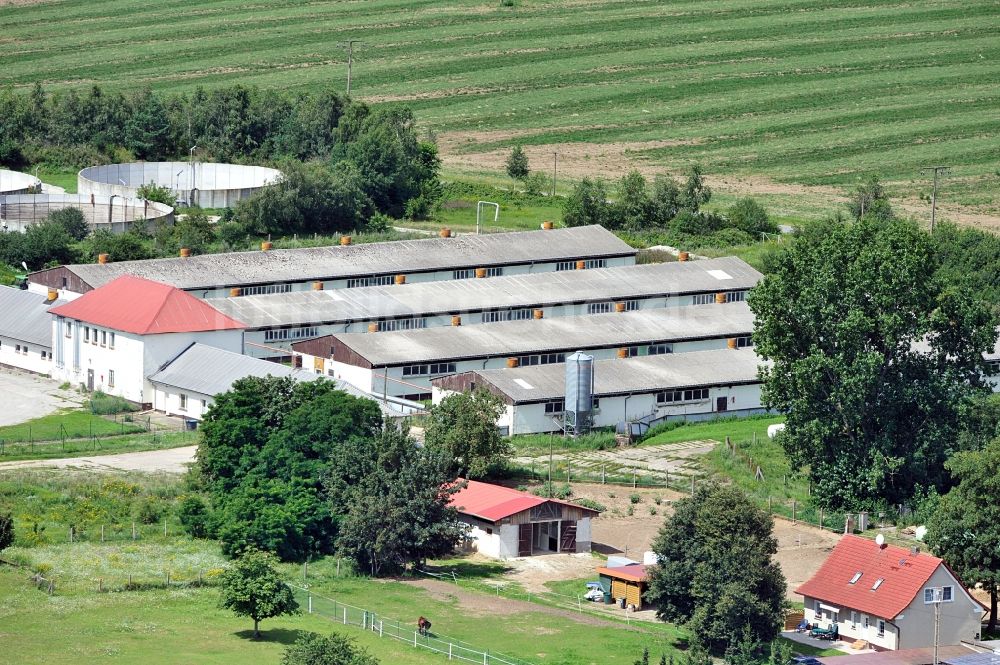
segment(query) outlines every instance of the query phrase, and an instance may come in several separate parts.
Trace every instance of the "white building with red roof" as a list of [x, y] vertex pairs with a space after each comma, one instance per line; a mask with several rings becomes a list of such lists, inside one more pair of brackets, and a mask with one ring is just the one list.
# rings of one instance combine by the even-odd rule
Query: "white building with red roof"
[[939, 606], [939, 645], [953, 645], [978, 639], [985, 609], [968, 591], [943, 560], [918, 550], [883, 544], [853, 535], [844, 535], [814, 576], [795, 591], [803, 596], [805, 621], [825, 627], [837, 623], [841, 640], [865, 640], [876, 650], [910, 649], [933, 646], [935, 627], [935, 605]]
[[242, 354], [244, 324], [223, 314], [206, 302], [174, 287], [133, 276], [122, 276], [67, 303], [48, 310], [53, 316], [52, 330], [53, 378], [118, 396], [148, 407], [153, 403], [153, 388], [147, 378], [195, 342]]
[[502, 559], [523, 556], [554, 553], [585, 553], [591, 551], [591, 519], [600, 513], [594, 510], [561, 500], [541, 497], [502, 486], [468, 480], [467, 486], [452, 496], [450, 505], [457, 509], [460, 519], [471, 527], [469, 534], [476, 550], [485, 555]]

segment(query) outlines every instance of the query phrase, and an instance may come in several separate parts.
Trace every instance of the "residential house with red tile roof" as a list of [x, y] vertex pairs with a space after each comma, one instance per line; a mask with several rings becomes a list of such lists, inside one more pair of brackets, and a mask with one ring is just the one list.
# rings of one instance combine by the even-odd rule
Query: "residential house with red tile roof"
[[469, 535], [474, 548], [484, 555], [502, 559], [551, 553], [574, 553], [591, 552], [591, 519], [599, 514], [597, 511], [564, 501], [542, 497], [501, 486], [475, 481], [466, 481], [468, 485], [452, 496], [450, 504], [458, 510], [460, 520], [469, 525]]
[[[122, 397], [137, 404], [152, 405], [153, 389], [147, 378], [195, 342], [242, 354], [244, 324], [223, 314], [206, 302], [174, 287], [133, 276], [122, 276], [63, 305], [49, 309], [53, 317], [52, 330], [53, 378]], [[204, 406], [193, 404], [188, 408], [201, 410]]]
[[795, 590], [803, 596], [806, 621], [826, 627], [837, 622], [841, 639], [866, 641], [876, 650], [910, 649], [933, 646], [935, 630], [935, 609], [939, 608], [939, 645], [953, 645], [978, 639], [985, 608], [973, 597], [944, 561], [927, 553], [892, 545], [879, 544], [872, 540], [845, 534], [814, 576]]

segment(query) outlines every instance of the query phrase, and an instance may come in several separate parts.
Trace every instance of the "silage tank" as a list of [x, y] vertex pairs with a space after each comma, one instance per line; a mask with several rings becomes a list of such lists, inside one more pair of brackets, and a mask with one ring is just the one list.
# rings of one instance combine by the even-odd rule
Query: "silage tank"
[[590, 428], [593, 404], [593, 368], [594, 358], [579, 351], [569, 355], [566, 359], [566, 376], [565, 399], [564, 407], [567, 425], [577, 431], [582, 431]]

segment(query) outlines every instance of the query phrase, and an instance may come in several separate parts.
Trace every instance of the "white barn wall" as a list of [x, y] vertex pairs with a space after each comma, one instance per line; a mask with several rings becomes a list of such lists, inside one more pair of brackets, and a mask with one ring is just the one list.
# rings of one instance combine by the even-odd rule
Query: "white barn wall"
[[[43, 375], [49, 375], [53, 367], [50, 347], [45, 347], [4, 336], [0, 336], [0, 365], [7, 366]], [[45, 359], [41, 356], [45, 352]]]

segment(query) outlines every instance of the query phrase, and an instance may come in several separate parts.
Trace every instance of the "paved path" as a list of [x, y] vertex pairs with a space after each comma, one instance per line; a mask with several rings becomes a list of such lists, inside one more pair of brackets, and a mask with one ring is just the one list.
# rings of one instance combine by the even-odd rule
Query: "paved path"
[[185, 473], [189, 465], [194, 462], [197, 445], [175, 448], [150, 451], [68, 458], [61, 458], [41, 460], [30, 460], [0, 463], [0, 471], [23, 468], [72, 468], [101, 471], [129, 471], [179, 473]]
[[59, 389], [59, 382], [38, 375], [5, 369], [0, 372], [0, 395], [2, 395], [2, 408], [0, 408], [0, 425], [11, 425], [47, 415], [61, 408], [76, 408], [83, 402], [84, 397], [74, 391]]

